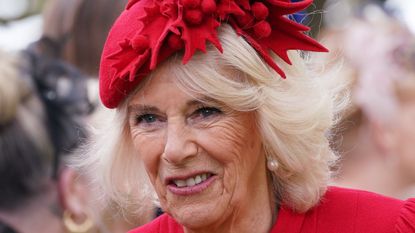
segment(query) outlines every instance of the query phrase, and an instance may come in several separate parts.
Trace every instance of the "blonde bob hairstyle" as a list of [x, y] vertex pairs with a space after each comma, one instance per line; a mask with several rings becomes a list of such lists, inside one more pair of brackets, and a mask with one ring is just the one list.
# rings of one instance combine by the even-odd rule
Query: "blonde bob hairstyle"
[[[178, 80], [178, 86], [192, 96], [201, 95], [212, 98], [237, 111], [255, 111], [257, 119], [257, 124], [260, 130], [266, 157], [275, 159], [279, 164], [278, 171], [269, 174], [272, 179], [272, 188], [278, 201], [298, 212], [304, 212], [317, 204], [326, 189], [330, 174], [330, 166], [337, 158], [330, 148], [327, 137], [339, 109], [336, 109], [336, 89], [327, 88], [326, 79], [314, 77], [305, 64], [298, 52], [291, 53], [292, 66], [286, 65], [276, 58], [278, 63], [287, 74], [287, 79], [283, 79], [262, 60], [251, 46], [241, 37], [237, 36], [230, 26], [224, 25], [219, 30], [219, 37], [224, 50], [223, 54], [208, 46], [206, 54], [198, 53], [185, 65], [181, 65], [181, 55], [171, 57], [161, 65]], [[132, 204], [147, 205], [149, 198], [153, 198], [154, 194], [139, 160], [139, 156], [133, 148], [128, 124], [127, 99], [118, 108], [112, 123], [107, 123], [107, 128], [97, 135], [86, 153], [76, 162], [81, 169], [89, 173], [102, 192], [117, 200], [128, 207]], [[144, 80], [136, 92], [144, 85]], [[136, 211], [142, 208], [134, 207]]]

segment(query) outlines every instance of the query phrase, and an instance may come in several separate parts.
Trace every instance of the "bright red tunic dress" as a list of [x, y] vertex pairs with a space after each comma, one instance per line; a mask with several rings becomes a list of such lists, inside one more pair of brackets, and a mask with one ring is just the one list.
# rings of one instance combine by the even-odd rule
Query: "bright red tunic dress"
[[[319, 204], [305, 213], [299, 214], [285, 207], [280, 208], [277, 220], [270, 233], [415, 233], [415, 198], [410, 199], [403, 201], [364, 191], [354, 190], [335, 187], [330, 187]], [[164, 214], [149, 223], [129, 232], [130, 233], [183, 233], [183, 227], [167, 214]]]

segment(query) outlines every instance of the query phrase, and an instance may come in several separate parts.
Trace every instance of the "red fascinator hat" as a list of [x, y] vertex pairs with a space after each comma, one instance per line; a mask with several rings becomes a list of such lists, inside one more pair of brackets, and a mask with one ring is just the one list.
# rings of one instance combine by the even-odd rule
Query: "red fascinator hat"
[[205, 51], [207, 41], [211, 43], [222, 53], [222, 48], [217, 35], [217, 27], [226, 22], [231, 25], [238, 35], [242, 36], [275, 71], [285, 78], [285, 74], [272, 59], [270, 55], [271, 50], [290, 65], [287, 50], [327, 51], [323, 46], [304, 34], [309, 28], [290, 20], [287, 16], [302, 10], [311, 4], [313, 0], [306, 0], [294, 3], [289, 0], [260, 0], [256, 1], [244, 0], [130, 0], [126, 9], [116, 21], [110, 32], [103, 50], [100, 68], [100, 96], [104, 105], [109, 108], [116, 108], [149, 72], [157, 67], [157, 65], [179, 50], [184, 50], [183, 64], [186, 64], [197, 50]]

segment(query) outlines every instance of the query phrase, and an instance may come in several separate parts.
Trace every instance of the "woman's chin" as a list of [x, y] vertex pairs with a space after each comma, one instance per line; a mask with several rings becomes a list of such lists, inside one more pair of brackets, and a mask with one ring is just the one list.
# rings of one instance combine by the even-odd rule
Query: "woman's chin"
[[166, 211], [179, 223], [187, 228], [202, 228], [205, 226], [210, 226], [221, 221], [221, 218], [229, 207], [229, 196], [224, 193], [222, 186], [218, 181], [210, 187], [202, 192], [192, 195], [178, 195], [168, 191], [165, 200], [169, 204], [164, 206]]
[[176, 209], [173, 213], [171, 213], [172, 217], [180, 224], [186, 228], [193, 229], [199, 229], [207, 227], [211, 227], [214, 225], [218, 224], [221, 220], [219, 216], [223, 214], [221, 210], [212, 206], [191, 206], [182, 209], [180, 208]]

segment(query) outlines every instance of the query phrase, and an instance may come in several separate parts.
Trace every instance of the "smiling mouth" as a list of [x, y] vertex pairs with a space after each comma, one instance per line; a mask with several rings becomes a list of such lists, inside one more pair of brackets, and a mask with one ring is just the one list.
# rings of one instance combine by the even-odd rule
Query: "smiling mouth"
[[204, 173], [201, 173], [184, 179], [176, 178], [170, 179], [170, 180], [167, 185], [168, 189], [174, 194], [179, 195], [191, 195], [199, 193], [203, 191], [209, 187], [212, 182], [216, 179], [216, 175], [208, 172]]
[[183, 187], [191, 187], [199, 184], [203, 182], [212, 176], [212, 174], [210, 173], [202, 173], [204, 174], [199, 174], [195, 176], [185, 179], [173, 179], [170, 183], [175, 185], [180, 188]]

